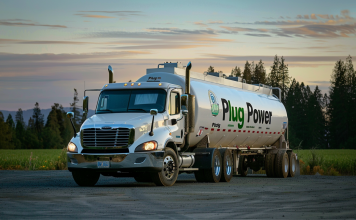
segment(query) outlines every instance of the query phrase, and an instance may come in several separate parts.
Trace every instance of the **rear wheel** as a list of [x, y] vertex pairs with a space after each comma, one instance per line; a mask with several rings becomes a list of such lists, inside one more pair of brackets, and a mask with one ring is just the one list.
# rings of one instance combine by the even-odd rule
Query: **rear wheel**
[[222, 170], [223, 171], [222, 173], [221, 180], [219, 181], [224, 182], [229, 182], [231, 179], [233, 175], [232, 176], [233, 164], [233, 159], [231, 153], [231, 151], [227, 149], [221, 149], [220, 152], [222, 156], [222, 165], [223, 163]]
[[288, 176], [289, 170], [289, 161], [288, 154], [285, 152], [287, 151], [279, 151], [276, 156], [275, 163], [275, 173], [276, 177], [282, 178], [286, 178]]
[[246, 177], [247, 175], [247, 161], [246, 163], [247, 157], [243, 156], [240, 155], [239, 159], [238, 174], [239, 174], [243, 177]]
[[171, 186], [176, 182], [178, 175], [178, 160], [175, 151], [170, 148], [166, 148], [165, 151], [163, 162], [163, 167], [161, 171], [157, 173], [152, 173], [151, 176], [152, 181], [158, 186]]
[[267, 176], [268, 177], [275, 177], [274, 171], [274, 167], [275, 155], [270, 153], [266, 155], [265, 164], [265, 168]]
[[212, 168], [204, 170], [205, 174], [205, 181], [210, 182], [214, 182], [216, 183], [220, 181], [222, 173], [221, 171], [222, 169], [222, 161], [220, 152], [216, 149], [217, 150], [214, 150], [212, 158]]
[[296, 162], [296, 154], [292, 152], [289, 155], [288, 153], [289, 157], [289, 172], [288, 177], [294, 177], [296, 173], [296, 167], [297, 169], [296, 165], [297, 167]]
[[72, 175], [75, 182], [80, 186], [93, 186], [96, 184], [100, 177], [100, 173], [95, 172], [83, 171], [72, 171]]

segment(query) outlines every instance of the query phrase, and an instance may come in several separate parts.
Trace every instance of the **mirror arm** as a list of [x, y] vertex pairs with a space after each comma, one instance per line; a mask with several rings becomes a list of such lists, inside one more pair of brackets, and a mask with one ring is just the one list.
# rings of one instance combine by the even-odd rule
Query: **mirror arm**
[[182, 116], [178, 119], [176, 120], [178, 121], [182, 120], [184, 117], [183, 113]]
[[154, 115], [152, 115], [153, 117], [152, 119], [151, 130], [149, 134], [151, 136], [155, 135], [154, 134], [153, 131], [154, 117]]
[[74, 137], [78, 136], [77, 135], [76, 129], [72, 120], [72, 118], [70, 118], [71, 123], [74, 131]]

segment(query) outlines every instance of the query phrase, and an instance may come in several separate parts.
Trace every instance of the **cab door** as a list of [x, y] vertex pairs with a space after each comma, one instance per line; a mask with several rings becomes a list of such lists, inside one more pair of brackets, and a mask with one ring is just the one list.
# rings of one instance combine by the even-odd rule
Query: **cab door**
[[184, 118], [182, 118], [181, 107], [180, 98], [182, 93], [182, 89], [174, 89], [170, 91], [169, 98], [168, 110], [169, 118], [168, 124], [170, 128], [174, 142], [179, 143], [183, 143], [184, 123]]

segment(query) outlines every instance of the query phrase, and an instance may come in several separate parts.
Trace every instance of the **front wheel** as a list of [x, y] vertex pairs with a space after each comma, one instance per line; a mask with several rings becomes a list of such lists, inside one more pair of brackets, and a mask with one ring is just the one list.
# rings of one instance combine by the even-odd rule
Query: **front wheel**
[[240, 155], [238, 169], [238, 174], [242, 175], [240, 176], [242, 177], [246, 177], [247, 175], [247, 161], [246, 163], [247, 157]]
[[94, 186], [98, 181], [100, 177], [100, 173], [95, 172], [83, 171], [73, 171], [72, 174], [73, 178], [78, 185], [81, 186]]
[[158, 186], [172, 186], [176, 182], [178, 175], [179, 172], [178, 167], [178, 161], [177, 156], [174, 150], [170, 148], [166, 148], [165, 151], [163, 162], [163, 167], [161, 171], [157, 173], [152, 173], [151, 176], [152, 181]]

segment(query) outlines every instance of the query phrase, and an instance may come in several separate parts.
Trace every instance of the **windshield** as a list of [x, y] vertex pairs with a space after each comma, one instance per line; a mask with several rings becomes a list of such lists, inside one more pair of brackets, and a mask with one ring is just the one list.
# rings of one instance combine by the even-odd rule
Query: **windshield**
[[159, 113], [165, 112], [164, 111], [166, 99], [166, 91], [162, 89], [144, 89], [140, 90], [106, 90], [101, 93], [97, 105], [96, 114], [109, 113], [134, 112], [148, 112], [152, 109], [157, 109]]

